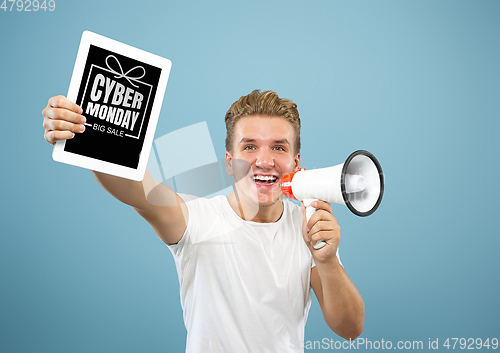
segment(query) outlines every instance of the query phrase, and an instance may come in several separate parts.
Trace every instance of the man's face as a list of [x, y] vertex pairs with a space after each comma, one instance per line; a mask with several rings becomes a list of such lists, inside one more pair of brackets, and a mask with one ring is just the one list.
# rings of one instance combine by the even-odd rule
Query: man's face
[[235, 125], [233, 148], [233, 153], [226, 151], [226, 164], [229, 174], [234, 175], [239, 198], [243, 202], [248, 202], [263, 207], [274, 205], [282, 196], [280, 185], [283, 175], [290, 173], [298, 169], [300, 164], [300, 153], [295, 154], [294, 148], [295, 142], [295, 134], [291, 123], [280, 117], [267, 117], [255, 115], [242, 118]]

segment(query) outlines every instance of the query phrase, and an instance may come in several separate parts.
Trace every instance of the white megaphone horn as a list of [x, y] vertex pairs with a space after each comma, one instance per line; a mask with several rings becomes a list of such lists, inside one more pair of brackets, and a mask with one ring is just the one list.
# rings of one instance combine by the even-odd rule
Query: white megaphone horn
[[[350, 155], [344, 163], [332, 167], [310, 170], [306, 170], [302, 168], [295, 172], [285, 175], [280, 183], [284, 195], [288, 198], [303, 201], [306, 209], [307, 222], [317, 209], [311, 206], [312, 201], [319, 200], [346, 205], [354, 214], [363, 217], [371, 215], [381, 203], [384, 189], [384, 176], [379, 162], [370, 152], [359, 150]], [[323, 241], [318, 241], [313, 247], [317, 250], [327, 244]]]

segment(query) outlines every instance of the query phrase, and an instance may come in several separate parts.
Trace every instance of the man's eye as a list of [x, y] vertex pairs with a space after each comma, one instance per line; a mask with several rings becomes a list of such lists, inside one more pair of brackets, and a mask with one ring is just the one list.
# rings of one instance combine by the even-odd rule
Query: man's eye
[[276, 146], [272, 149], [280, 151], [285, 151], [285, 149], [281, 146]]
[[244, 147], [244, 150], [250, 150], [255, 149], [255, 146], [249, 145], [248, 145]]

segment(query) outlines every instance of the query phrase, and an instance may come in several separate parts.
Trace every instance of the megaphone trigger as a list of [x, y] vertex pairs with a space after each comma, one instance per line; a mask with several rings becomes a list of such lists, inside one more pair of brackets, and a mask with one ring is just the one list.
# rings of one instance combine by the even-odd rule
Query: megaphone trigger
[[[318, 201], [318, 199], [306, 199], [302, 200], [306, 209], [306, 221], [309, 222], [309, 221], [312, 216], [317, 210], [317, 208], [313, 207], [312, 204], [313, 201]], [[326, 242], [323, 240], [321, 240], [316, 242], [313, 246], [314, 249], [319, 249], [326, 245]]]

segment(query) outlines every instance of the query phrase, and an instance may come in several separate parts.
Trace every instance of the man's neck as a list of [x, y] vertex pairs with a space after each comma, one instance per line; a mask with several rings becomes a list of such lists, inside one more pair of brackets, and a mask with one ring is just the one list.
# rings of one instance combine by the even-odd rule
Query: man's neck
[[283, 201], [284, 200], [280, 199], [272, 205], [266, 206], [260, 206], [254, 203], [250, 202], [237, 198], [236, 193], [234, 192], [226, 197], [231, 207], [237, 215], [244, 220], [249, 221], [260, 223], [270, 223], [278, 221], [281, 217], [284, 209]]

